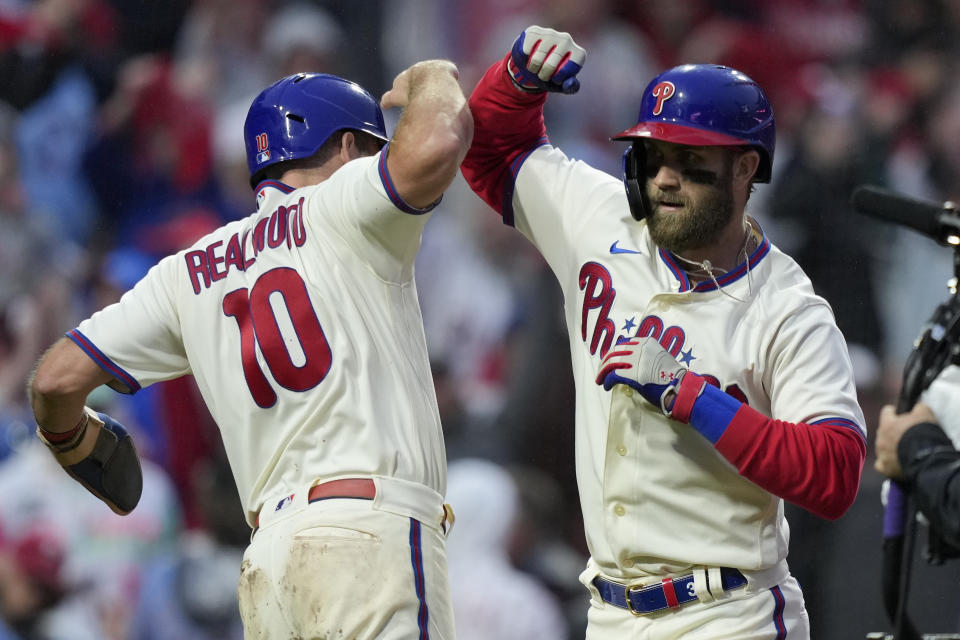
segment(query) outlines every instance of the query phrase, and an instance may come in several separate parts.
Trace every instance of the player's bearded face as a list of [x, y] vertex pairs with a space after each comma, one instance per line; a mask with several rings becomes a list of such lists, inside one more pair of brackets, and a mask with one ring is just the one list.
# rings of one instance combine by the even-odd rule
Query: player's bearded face
[[648, 230], [657, 245], [674, 253], [681, 253], [705, 247], [713, 243], [734, 216], [734, 201], [732, 185], [732, 157], [725, 156], [720, 171], [698, 170], [683, 171], [679, 188], [674, 190], [662, 190], [649, 175], [646, 184]]

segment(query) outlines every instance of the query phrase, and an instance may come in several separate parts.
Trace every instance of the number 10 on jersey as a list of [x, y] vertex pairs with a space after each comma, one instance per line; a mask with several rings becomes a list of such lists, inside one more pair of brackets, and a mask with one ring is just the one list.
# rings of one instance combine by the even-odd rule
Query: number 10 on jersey
[[[262, 274], [249, 289], [243, 288], [232, 291], [223, 298], [223, 314], [236, 320], [241, 338], [241, 362], [246, 383], [256, 404], [263, 408], [273, 407], [277, 399], [277, 394], [257, 358], [258, 347], [275, 382], [286, 389], [301, 392], [313, 388], [323, 380], [329, 371], [332, 359], [330, 347], [316, 314], [303, 279], [295, 270], [287, 267], [279, 267]], [[277, 308], [285, 309], [278, 319]], [[286, 338], [280, 325], [287, 326]], [[299, 349], [290, 350], [296, 344]]]

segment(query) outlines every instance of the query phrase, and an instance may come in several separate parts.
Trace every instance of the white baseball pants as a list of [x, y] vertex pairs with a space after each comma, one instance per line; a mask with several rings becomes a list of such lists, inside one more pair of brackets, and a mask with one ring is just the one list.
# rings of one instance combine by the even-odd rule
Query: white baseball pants
[[[436, 494], [429, 507], [414, 493], [391, 491], [398, 485], [379, 480], [376, 500], [342, 498], [326, 499], [308, 504], [304, 498], [294, 493], [277, 516], [264, 512], [243, 559], [238, 594], [246, 640], [267, 640], [297, 638], [341, 638], [355, 640], [454, 640], [454, 630], [442, 518], [442, 499]], [[412, 516], [421, 509], [421, 520]]]

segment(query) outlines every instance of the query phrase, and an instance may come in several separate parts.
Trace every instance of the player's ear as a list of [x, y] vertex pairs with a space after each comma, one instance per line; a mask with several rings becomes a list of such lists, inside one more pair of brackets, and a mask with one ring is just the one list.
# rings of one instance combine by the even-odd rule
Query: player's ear
[[735, 180], [739, 182], [749, 183], [757, 172], [760, 161], [759, 153], [753, 149], [748, 149], [736, 155], [734, 162], [734, 168], [733, 175]]
[[342, 163], [346, 163], [363, 155], [359, 147], [357, 138], [353, 132], [349, 131], [344, 131], [340, 141], [339, 156]]

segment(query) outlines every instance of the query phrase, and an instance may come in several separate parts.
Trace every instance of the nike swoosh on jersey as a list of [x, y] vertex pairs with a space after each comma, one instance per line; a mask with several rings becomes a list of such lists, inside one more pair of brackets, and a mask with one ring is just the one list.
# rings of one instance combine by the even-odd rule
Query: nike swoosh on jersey
[[630, 249], [621, 248], [617, 245], [619, 241], [615, 241], [610, 248], [610, 254], [638, 254], [642, 252]]

